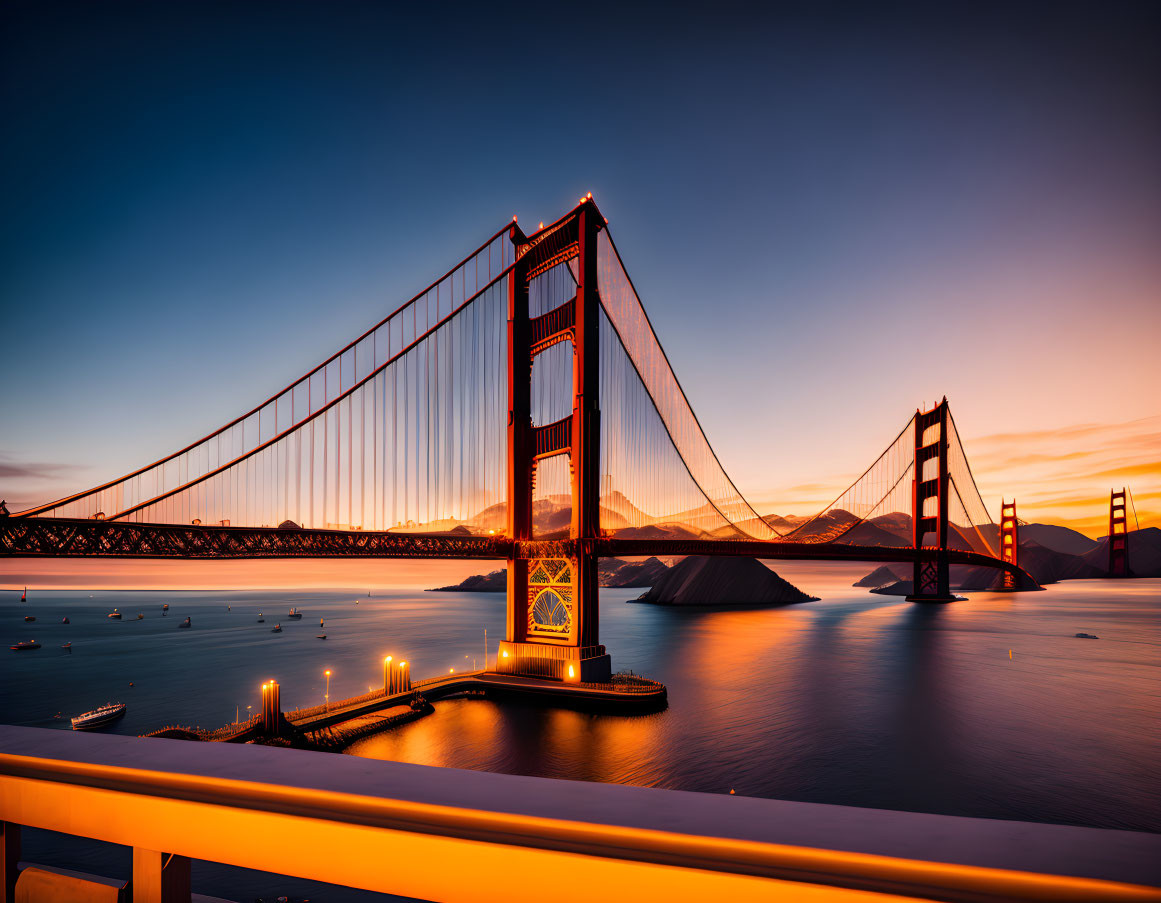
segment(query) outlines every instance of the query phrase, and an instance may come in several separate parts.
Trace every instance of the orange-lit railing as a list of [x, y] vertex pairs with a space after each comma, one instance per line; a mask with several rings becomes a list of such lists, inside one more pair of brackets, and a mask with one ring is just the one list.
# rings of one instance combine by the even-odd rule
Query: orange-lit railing
[[[189, 899], [189, 860], [200, 859], [369, 890], [436, 900], [588, 901], [600, 890], [635, 900], [874, 900], [878, 895], [947, 900], [1161, 901], [1161, 890], [1110, 878], [1149, 878], [1161, 856], [1161, 840], [1156, 835], [852, 809], [502, 775], [335, 757], [297, 750], [78, 734], [29, 728], [0, 727], [0, 807], [4, 900], [14, 899], [21, 825], [62, 832], [133, 847], [133, 900]], [[1059, 867], [1073, 876], [944, 862], [942, 857]]]

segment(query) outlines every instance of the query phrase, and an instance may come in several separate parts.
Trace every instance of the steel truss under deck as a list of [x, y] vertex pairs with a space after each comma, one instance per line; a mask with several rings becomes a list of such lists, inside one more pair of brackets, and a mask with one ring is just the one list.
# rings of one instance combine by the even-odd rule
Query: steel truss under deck
[[[516, 559], [575, 558], [581, 553], [603, 557], [704, 555], [767, 559], [922, 563], [935, 557], [938, 549], [754, 540], [724, 540], [620, 539], [608, 536], [595, 540], [534, 540], [514, 542], [505, 537], [438, 533], [415, 533], [151, 524], [75, 519], [0, 517], [0, 557], [96, 557], [202, 559], [317, 558]], [[951, 564], [993, 567], [1032, 583], [1031, 578], [1016, 565], [980, 553], [951, 549], [944, 552]]]

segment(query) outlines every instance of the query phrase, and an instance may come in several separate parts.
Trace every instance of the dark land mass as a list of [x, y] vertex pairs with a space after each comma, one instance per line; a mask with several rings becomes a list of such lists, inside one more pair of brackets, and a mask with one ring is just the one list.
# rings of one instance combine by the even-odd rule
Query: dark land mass
[[[1128, 565], [1131, 576], [1138, 577], [1161, 577], [1161, 529], [1153, 527], [1130, 531], [1127, 535]], [[1100, 570], [1102, 575], [1107, 574], [1109, 553], [1107, 537], [1101, 539], [1093, 549], [1082, 556], [1084, 562]]]
[[[617, 558], [600, 559], [598, 565], [598, 584], [603, 587], [618, 588], [648, 587], [669, 570], [667, 564], [654, 557], [641, 561], [629, 561]], [[436, 588], [428, 591], [447, 592], [507, 592], [507, 572], [505, 568], [483, 575], [473, 575], [456, 585]]]
[[662, 605], [679, 606], [748, 607], [784, 605], [817, 600], [802, 592], [754, 558], [719, 558], [704, 556], [688, 556], [669, 570], [644, 594], [635, 601]]

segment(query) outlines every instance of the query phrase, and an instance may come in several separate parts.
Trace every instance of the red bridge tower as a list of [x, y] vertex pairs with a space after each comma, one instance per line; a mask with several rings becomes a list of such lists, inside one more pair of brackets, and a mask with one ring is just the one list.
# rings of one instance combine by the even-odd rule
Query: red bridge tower
[[[949, 481], [948, 458], [948, 406], [946, 398], [927, 412], [916, 411], [914, 426], [913, 532], [913, 547], [922, 552], [915, 560], [913, 574], [913, 594], [907, 597], [907, 601], [928, 602], [954, 602], [949, 585], [948, 532]], [[932, 536], [934, 545], [925, 545], [928, 535]]]
[[[1001, 505], [1000, 538], [1000, 556], [1002, 561], [1019, 566], [1018, 524], [1015, 499], [1010, 504], [1002, 500]], [[1004, 571], [1002, 588], [1006, 590], [1013, 590], [1017, 588], [1015, 575], [1009, 571]]]
[[1109, 551], [1109, 577], [1126, 577], [1130, 576], [1128, 556], [1126, 498], [1126, 491], [1123, 487], [1119, 492], [1111, 491], [1108, 537]]
[[[499, 644], [497, 671], [573, 682], [607, 680], [611, 673], [610, 659], [598, 639], [598, 602], [596, 542], [600, 535], [599, 516], [600, 421], [599, 398], [599, 301], [597, 287], [597, 240], [605, 222], [590, 197], [564, 219], [529, 238], [514, 224], [509, 235], [517, 246], [517, 259], [509, 279], [509, 316], [508, 531], [515, 547], [508, 563], [506, 639]], [[560, 453], [570, 456], [572, 511], [569, 539], [532, 546], [532, 498], [537, 462]], [[531, 378], [533, 358], [553, 345], [567, 340], [573, 346], [573, 413], [554, 423], [536, 426], [531, 423]], [[534, 319], [529, 316], [529, 280], [557, 265], [576, 258], [577, 292], [573, 299]]]

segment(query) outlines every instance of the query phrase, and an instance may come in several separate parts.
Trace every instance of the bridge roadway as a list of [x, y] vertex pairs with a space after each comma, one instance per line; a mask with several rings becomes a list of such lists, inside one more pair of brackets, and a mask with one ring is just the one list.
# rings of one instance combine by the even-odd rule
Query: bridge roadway
[[[421, 533], [195, 525], [143, 524], [129, 522], [30, 517], [0, 517], [0, 557], [115, 557], [196, 559], [333, 558], [504, 559], [513, 558], [571, 557], [576, 554], [578, 540], [545, 540], [514, 543], [503, 536], [436, 533]], [[681, 539], [624, 539], [611, 536], [592, 541], [595, 553], [602, 556], [697, 555], [747, 557], [769, 560], [812, 560], [909, 563], [933, 558], [937, 550], [930, 548], [867, 546], [837, 542], [811, 543], [784, 541]], [[949, 549], [946, 554], [951, 564], [989, 567], [1008, 572], [1035, 585], [1020, 567], [977, 552]]]

